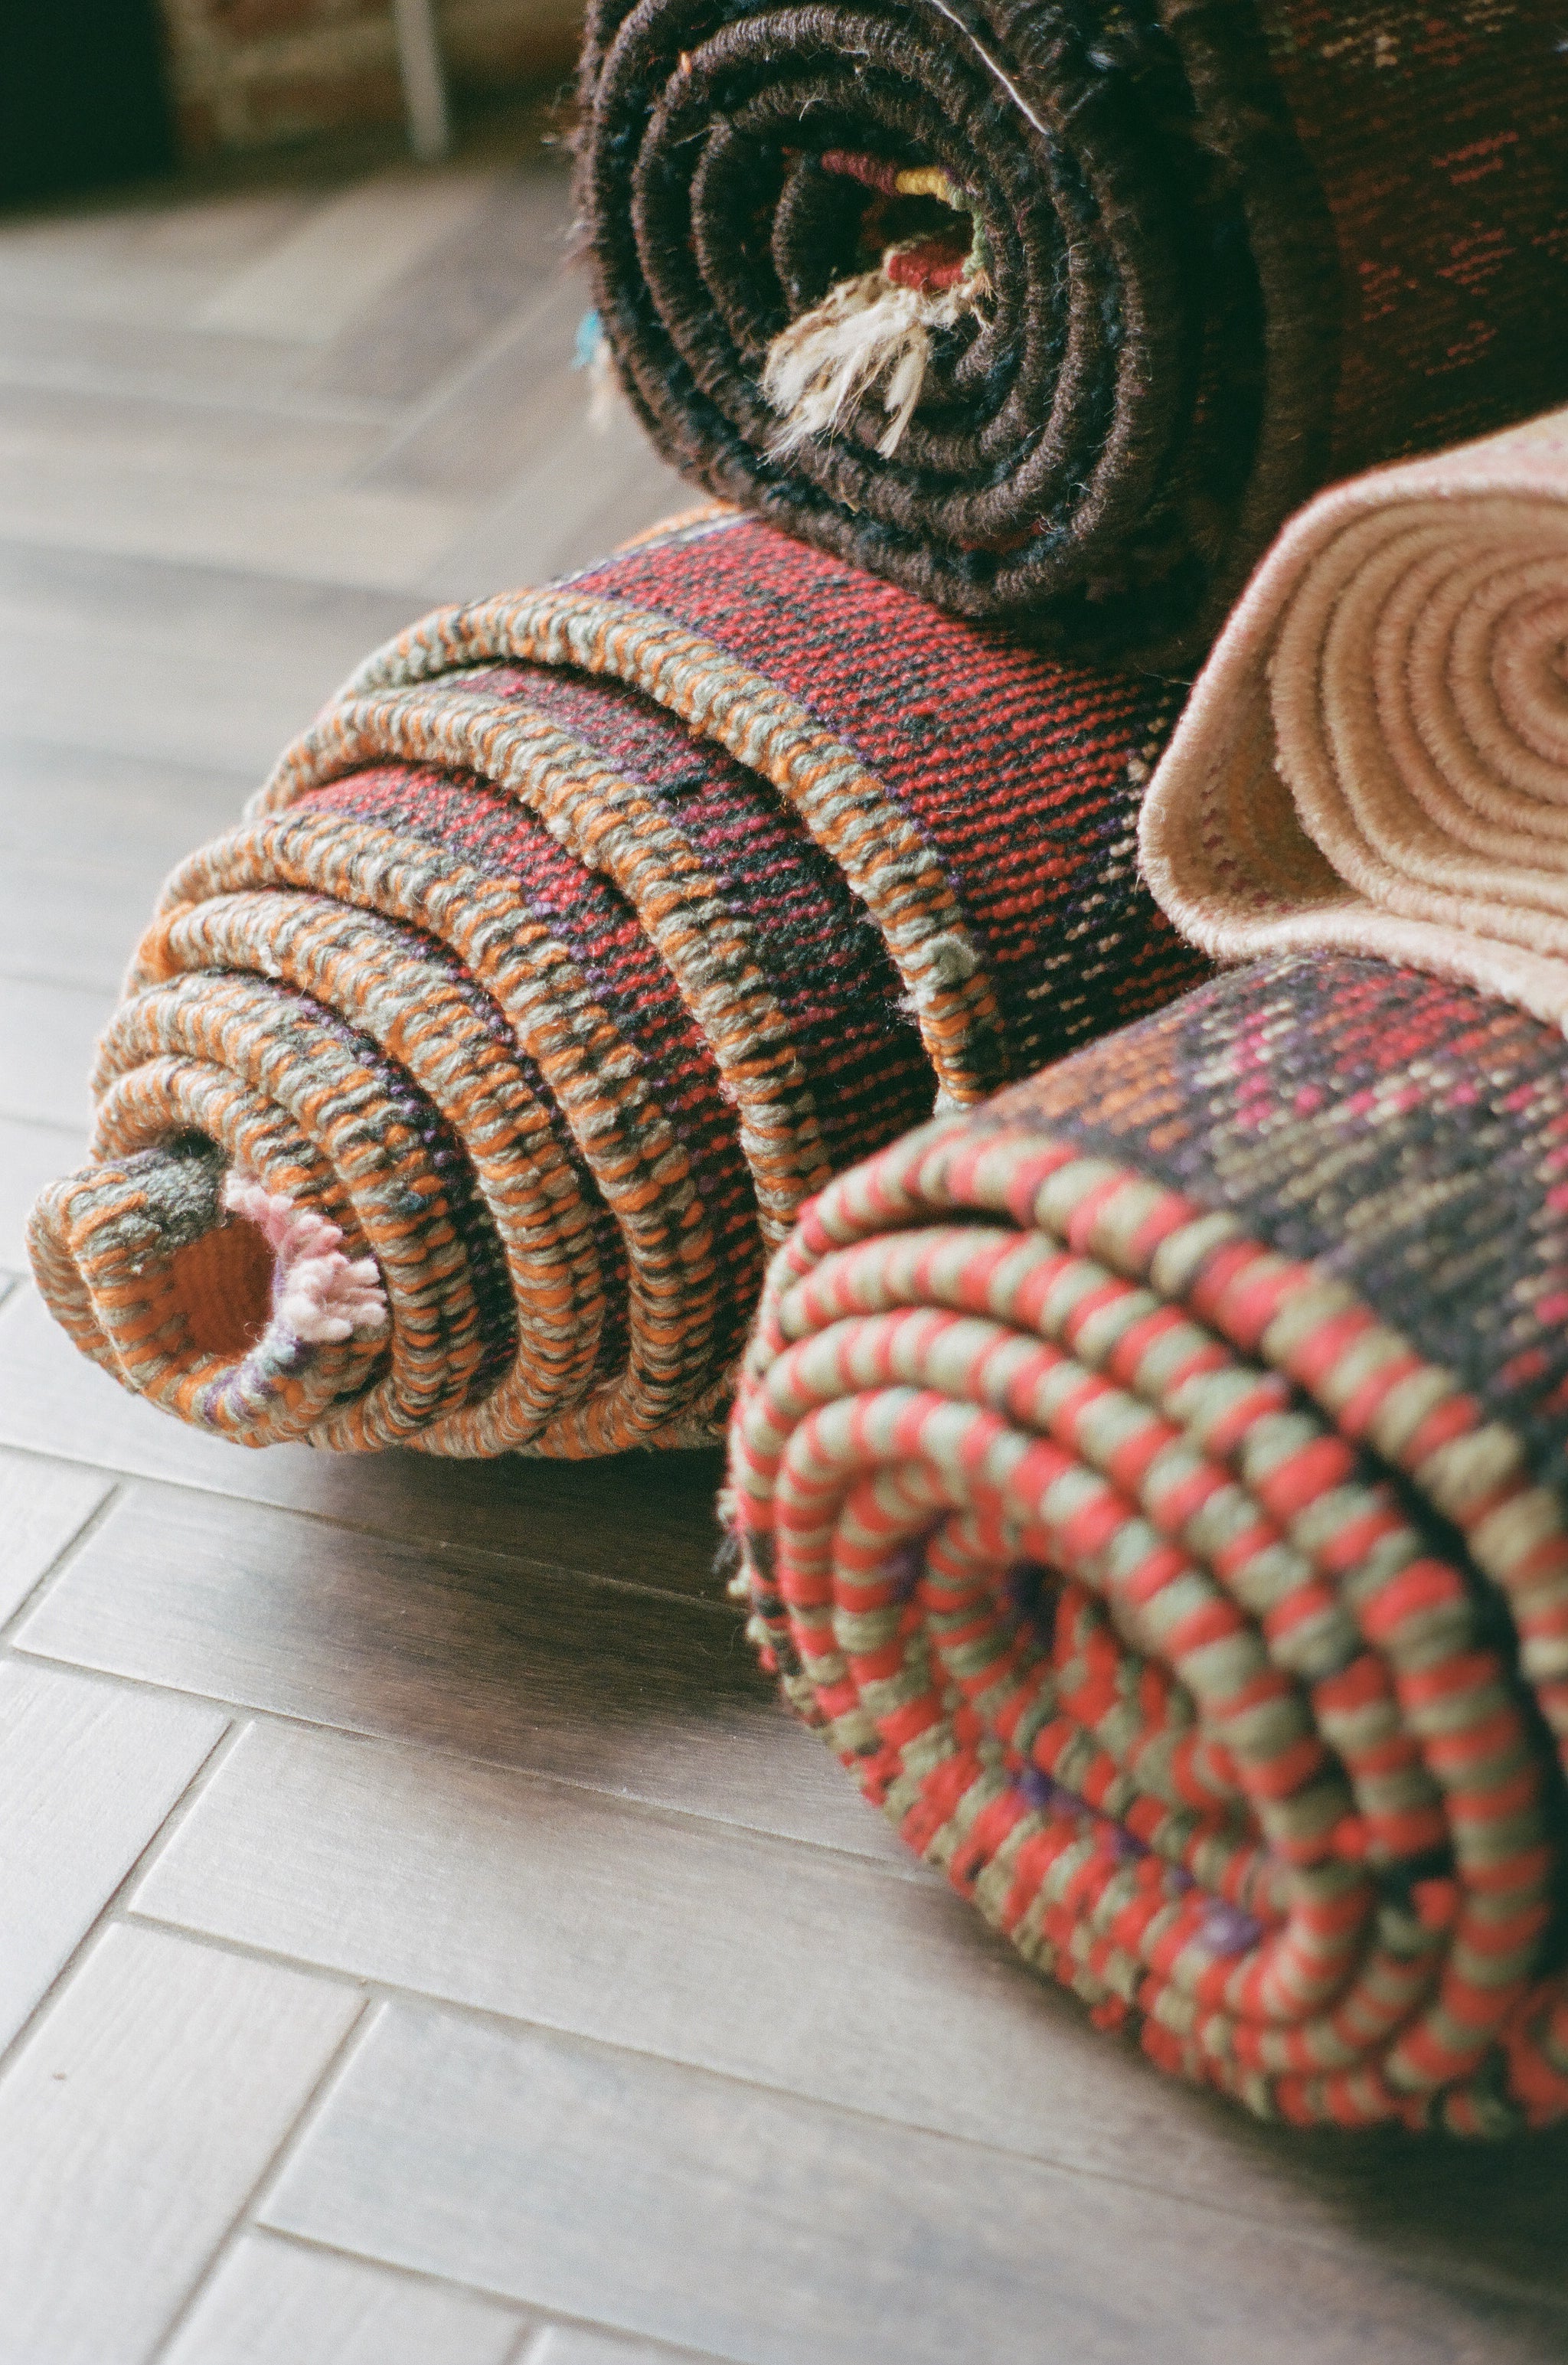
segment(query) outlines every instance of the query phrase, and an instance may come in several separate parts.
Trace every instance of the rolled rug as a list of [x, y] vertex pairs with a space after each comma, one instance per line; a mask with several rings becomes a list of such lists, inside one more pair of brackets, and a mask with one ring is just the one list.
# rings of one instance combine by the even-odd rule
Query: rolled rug
[[564, 586], [436, 612], [371, 658], [284, 758], [244, 824], [175, 871], [100, 1048], [93, 1162], [41, 1194], [29, 1233], [39, 1286], [77, 1344], [129, 1386], [182, 1418], [241, 1441], [577, 1455], [702, 1440], [716, 1433], [769, 1250], [830, 1176], [945, 1103], [974, 1103], [1011, 1075], [1169, 999], [1207, 970], [1153, 906], [1132, 861], [1137, 803], [1178, 702], [1166, 686], [1043, 658], [741, 518], [710, 515], [676, 524]]
[[1333, 488], [1282, 534], [1222, 634], [1153, 782], [1141, 824], [1146, 874], [1182, 931], [1225, 959], [1304, 944], [1366, 949], [1471, 981], [1559, 1024], [1568, 1020], [1568, 409], [1508, 432]]
[[1366, 958], [1290, 955], [1232, 974], [969, 1113], [938, 1119], [847, 1174], [814, 1201], [772, 1267], [731, 1429], [729, 1513], [755, 1637], [794, 1707], [826, 1737], [909, 1842], [1016, 1945], [1163, 2068], [1287, 2120], [1501, 2133], [1568, 2116], [1568, 1061], [1558, 1032], [1469, 988]]
[[1201, 652], [1277, 526], [1327, 478], [1491, 430], [1560, 400], [1568, 383], [1568, 68], [1558, 15], [1537, 0], [1464, 7], [1412, 0], [592, 0], [580, 83], [578, 199], [601, 327], [633, 404], [666, 458], [708, 488], [964, 615], [1026, 620], [1048, 638], [1177, 663]]

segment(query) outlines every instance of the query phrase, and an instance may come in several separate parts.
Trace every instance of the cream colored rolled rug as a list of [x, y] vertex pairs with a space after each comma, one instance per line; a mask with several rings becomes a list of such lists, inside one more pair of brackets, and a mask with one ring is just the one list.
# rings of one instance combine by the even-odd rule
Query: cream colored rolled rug
[[1568, 410], [1427, 460], [1376, 471], [1331, 489], [1296, 516], [1260, 567], [1216, 644], [1152, 782], [1141, 819], [1141, 857], [1154, 894], [1184, 934], [1223, 961], [1302, 946], [1371, 952], [1483, 986], [1557, 1024], [1568, 1023]]

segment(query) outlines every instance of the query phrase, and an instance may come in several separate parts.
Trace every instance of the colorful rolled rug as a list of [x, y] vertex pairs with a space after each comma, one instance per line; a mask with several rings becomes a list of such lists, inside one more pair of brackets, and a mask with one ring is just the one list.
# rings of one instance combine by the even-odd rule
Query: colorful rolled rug
[[741, 517], [710, 514], [676, 523], [565, 586], [437, 612], [371, 658], [282, 760], [246, 823], [175, 871], [100, 1048], [93, 1162], [41, 1194], [29, 1236], [39, 1286], [77, 1344], [129, 1387], [189, 1422], [241, 1441], [579, 1455], [709, 1439], [722, 1418], [765, 1263], [809, 1193], [944, 1103], [958, 1105], [1180, 992], [1207, 969], [1152, 904], [1132, 859], [1137, 803], [1180, 701], [1169, 686], [1044, 658]]
[[1024, 1953], [1169, 2069], [1284, 2120], [1501, 2133], [1568, 2116], [1568, 1059], [1559, 1030], [1467, 987], [1362, 957], [1297, 954], [1232, 974], [969, 1113], [944, 1116], [846, 1175], [814, 1202], [773, 1264], [731, 1430], [729, 1513], [755, 1636], [795, 1709], [827, 1739], [906, 1837]]
[[963, 615], [1030, 620], [1057, 642], [1180, 658], [1201, 651], [1279, 524], [1324, 480], [1505, 425], [1562, 398], [1568, 385], [1568, 62], [1559, 14], [1535, 0], [1462, 7], [1423, 0], [593, 0], [579, 87], [579, 202], [601, 326], [632, 402], [666, 456], [709, 488]]
[[1473, 981], [1561, 1025], [1568, 1021], [1568, 409], [1508, 432], [1333, 488], [1282, 534], [1222, 634], [1153, 782], [1140, 824], [1147, 875], [1184, 933], [1227, 959], [1305, 944], [1369, 950]]

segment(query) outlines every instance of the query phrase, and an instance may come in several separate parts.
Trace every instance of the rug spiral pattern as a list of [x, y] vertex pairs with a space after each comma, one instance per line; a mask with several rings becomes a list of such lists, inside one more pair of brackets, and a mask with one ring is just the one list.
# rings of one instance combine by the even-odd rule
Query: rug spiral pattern
[[1286, 2120], [1501, 2133], [1568, 2116], [1568, 1205], [1560, 1183], [1568, 1102], [1557, 1030], [1468, 990], [1367, 958], [1294, 956], [1235, 974], [966, 1115], [943, 1117], [849, 1173], [814, 1202], [773, 1265], [732, 1428], [728, 1506], [754, 1636], [786, 1692], [903, 1833], [1012, 1943], [1166, 2068]]
[[1500, 434], [1331, 488], [1281, 534], [1221, 634], [1152, 782], [1139, 824], [1145, 875], [1183, 934], [1223, 959], [1309, 945], [1367, 951], [1460, 977], [1559, 1024], [1568, 1020], [1568, 410], [1560, 409]]
[[172, 878], [99, 1053], [93, 1161], [41, 1194], [30, 1235], [43, 1293], [84, 1351], [177, 1417], [244, 1442], [580, 1455], [709, 1439], [721, 1422], [767, 1252], [830, 1176], [946, 1102], [966, 1105], [1050, 1054], [1170, 998], [1205, 970], [1153, 906], [1131, 857], [1137, 799], [1175, 714], [1169, 688], [1046, 660], [734, 516], [682, 521], [566, 586], [437, 612], [368, 661], [283, 759], [244, 825], [193, 856]]
[[1277, 526], [1323, 479], [1506, 423], [1560, 397], [1568, 357], [1560, 282], [1568, 220], [1568, 69], [1552, 20], [1529, 0], [1439, 14], [1413, 0], [594, 0], [580, 80], [579, 201], [602, 328], [635, 409], [669, 459], [706, 487], [966, 616], [1032, 619], [1055, 639], [1174, 661], [1201, 651]]

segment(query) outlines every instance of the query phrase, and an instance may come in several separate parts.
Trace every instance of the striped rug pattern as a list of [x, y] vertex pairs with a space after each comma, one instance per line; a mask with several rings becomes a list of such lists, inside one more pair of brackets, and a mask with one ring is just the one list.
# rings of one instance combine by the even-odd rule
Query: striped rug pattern
[[1142, 888], [1132, 854], [1137, 801], [1179, 702], [1170, 686], [1045, 658], [739, 517], [703, 512], [557, 588], [436, 612], [370, 659], [283, 758], [242, 825], [191, 857], [172, 877], [99, 1052], [94, 1161], [41, 1194], [30, 1234], [40, 1286], [77, 1343], [132, 1388], [183, 1418], [243, 1441], [582, 1455], [710, 1439], [721, 1419], [767, 1253], [829, 1177], [943, 1105], [968, 1105], [1044, 1059], [1167, 1000], [1205, 971]]
[[1163, 2068], [1288, 2121], [1502, 2134], [1568, 2116], [1568, 1108], [1558, 1031], [1470, 989], [1361, 958], [1293, 956], [1234, 974], [966, 1115], [946, 1115], [848, 1173], [813, 1203], [773, 1264], [733, 1423], [727, 1512], [763, 1660], [908, 1841], [1022, 1951]]

